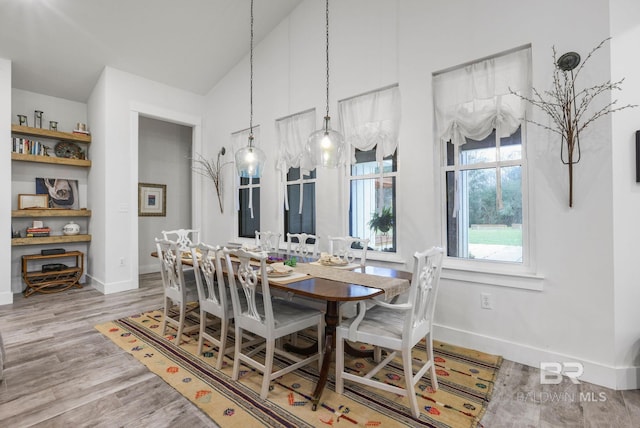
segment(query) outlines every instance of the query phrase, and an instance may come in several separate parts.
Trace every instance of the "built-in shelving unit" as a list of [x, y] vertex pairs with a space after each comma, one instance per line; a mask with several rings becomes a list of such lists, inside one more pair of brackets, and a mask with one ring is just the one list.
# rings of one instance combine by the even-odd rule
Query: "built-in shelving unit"
[[[23, 255], [23, 279], [28, 286], [24, 293], [61, 291], [77, 284], [84, 271], [84, 253], [80, 251], [74, 251], [55, 256], [43, 256], [39, 254]], [[20, 148], [30, 148], [31, 153], [49, 153], [43, 147], [42, 140], [53, 142], [70, 142], [85, 146], [91, 143], [91, 136], [83, 133], [77, 133], [63, 132], [17, 125], [13, 124], [11, 129], [14, 140], [14, 150], [11, 154], [12, 161], [51, 164], [61, 168], [60, 176], [65, 176], [65, 171], [69, 172], [68, 167], [82, 167], [87, 168], [91, 166], [91, 160], [23, 153], [19, 153], [15, 148], [19, 137]], [[52, 223], [60, 222], [61, 218], [81, 218], [82, 228], [88, 229], [88, 220], [91, 216], [91, 210], [85, 209], [33, 208], [12, 210], [12, 218], [21, 219], [16, 221], [22, 227], [31, 219], [36, 220], [40, 218], [52, 218]], [[41, 237], [18, 237], [10, 239], [12, 247], [45, 245], [52, 244], [87, 243], [91, 241], [91, 235], [86, 233], [73, 235], [53, 235]], [[59, 272], [27, 271], [26, 260], [37, 261], [49, 258], [64, 257], [72, 256], [76, 258], [76, 266]], [[39, 170], [37, 166], [33, 164], [33, 174], [36, 178]], [[32, 169], [30, 165], [27, 171], [30, 176]]]

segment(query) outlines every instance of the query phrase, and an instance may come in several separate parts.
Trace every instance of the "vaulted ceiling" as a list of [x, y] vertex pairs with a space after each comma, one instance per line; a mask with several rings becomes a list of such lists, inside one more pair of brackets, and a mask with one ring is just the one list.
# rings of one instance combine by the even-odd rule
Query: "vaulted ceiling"
[[[0, 0], [0, 58], [12, 60], [12, 87], [20, 89], [85, 103], [103, 68], [109, 66], [198, 94], [206, 94], [249, 50], [250, 0]], [[254, 44], [276, 27], [302, 0], [254, 0]]]

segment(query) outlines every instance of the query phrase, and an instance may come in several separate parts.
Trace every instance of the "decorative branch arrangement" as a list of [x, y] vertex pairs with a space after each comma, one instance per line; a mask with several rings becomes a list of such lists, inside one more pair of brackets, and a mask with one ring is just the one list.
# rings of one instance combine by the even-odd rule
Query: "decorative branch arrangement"
[[196, 154], [196, 158], [191, 159], [194, 161], [193, 171], [198, 173], [212, 180], [216, 190], [221, 213], [224, 213], [223, 198], [223, 183], [222, 168], [227, 165], [233, 162], [227, 162], [221, 163], [221, 156], [225, 156], [226, 150], [223, 146], [218, 153], [216, 161], [207, 159], [200, 154]]
[[569, 206], [573, 207], [573, 165], [579, 162], [581, 157], [579, 135], [585, 128], [596, 120], [606, 115], [623, 109], [637, 107], [634, 105], [616, 106], [618, 100], [613, 100], [596, 111], [589, 117], [585, 116], [592, 101], [601, 94], [614, 90], [621, 90], [621, 85], [625, 78], [615, 82], [610, 81], [580, 90], [576, 94], [575, 84], [579, 74], [593, 54], [605, 44], [611, 38], [606, 38], [590, 51], [584, 61], [580, 65], [580, 56], [574, 52], [568, 52], [557, 58], [555, 47], [552, 48], [554, 69], [552, 89], [541, 93], [533, 87], [533, 97], [529, 98], [511, 91], [511, 93], [539, 108], [551, 118], [553, 124], [548, 126], [532, 120], [527, 121], [555, 133], [561, 135], [561, 161], [568, 166], [569, 178]]

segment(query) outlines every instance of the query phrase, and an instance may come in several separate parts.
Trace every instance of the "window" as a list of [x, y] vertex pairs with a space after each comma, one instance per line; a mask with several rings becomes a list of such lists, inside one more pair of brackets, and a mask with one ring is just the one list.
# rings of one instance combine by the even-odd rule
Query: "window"
[[531, 89], [530, 70], [531, 48], [525, 47], [433, 75], [436, 135], [441, 144], [441, 183], [443, 187], [443, 239], [446, 244], [448, 257], [460, 260], [479, 260], [524, 265], [528, 263], [526, 192], [525, 182], [526, 168], [525, 144], [522, 133], [526, 104], [517, 94], [528, 95]]
[[284, 210], [284, 229], [285, 233], [300, 233], [315, 234], [316, 229], [315, 208], [315, 193], [316, 171], [314, 170], [300, 178], [300, 168], [291, 168], [287, 174], [287, 184], [286, 188], [288, 203], [295, 209]]
[[[459, 148], [457, 156], [455, 147], [451, 142], [447, 143], [447, 161], [444, 170], [446, 189], [447, 215], [446, 219], [447, 256], [469, 259], [481, 259], [510, 262], [522, 262], [522, 145], [520, 127], [514, 134], [506, 138], [495, 139], [495, 129], [490, 136], [481, 141], [468, 140]], [[458, 185], [459, 193], [455, 191], [455, 170], [459, 171]]]
[[[242, 178], [236, 175], [236, 179], [238, 219], [238, 227], [237, 232], [239, 238], [255, 238], [255, 231], [260, 229], [260, 178]], [[250, 129], [235, 132], [231, 136], [234, 153], [241, 148], [247, 146]], [[253, 144], [259, 147], [260, 137], [260, 128], [256, 125], [253, 129], [254, 140]]]
[[[252, 184], [248, 178], [240, 178], [239, 195], [238, 228], [238, 236], [245, 238], [255, 238], [255, 231], [260, 231], [260, 179], [252, 179]], [[250, 199], [250, 192], [252, 192]]]
[[395, 232], [396, 218], [395, 189], [396, 191], [397, 159], [396, 152], [384, 158], [382, 162], [377, 162], [375, 149], [364, 151], [356, 149], [355, 154], [356, 162], [351, 165], [350, 188], [349, 235], [370, 239], [369, 247], [375, 250], [396, 252], [396, 236]]
[[315, 129], [315, 109], [311, 109], [287, 116], [276, 120], [276, 127], [279, 151], [277, 165], [282, 174], [282, 182], [284, 189], [284, 207], [283, 214], [284, 234], [289, 233], [302, 233], [315, 234], [316, 226], [315, 185], [316, 181], [316, 172], [311, 163], [305, 148], [308, 137]]
[[339, 112], [345, 139], [350, 149], [350, 167], [347, 171], [349, 186], [349, 208], [348, 229], [351, 236], [370, 240], [369, 247], [376, 251], [396, 252], [396, 190], [398, 137], [400, 121], [400, 92], [397, 84], [339, 101]]

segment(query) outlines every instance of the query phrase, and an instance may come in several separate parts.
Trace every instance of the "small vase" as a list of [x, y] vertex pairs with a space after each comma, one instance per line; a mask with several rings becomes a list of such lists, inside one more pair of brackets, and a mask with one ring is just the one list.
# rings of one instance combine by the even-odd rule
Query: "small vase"
[[69, 223], [64, 226], [62, 230], [64, 235], [75, 235], [79, 234], [80, 228], [80, 226], [72, 221], [69, 222]]

